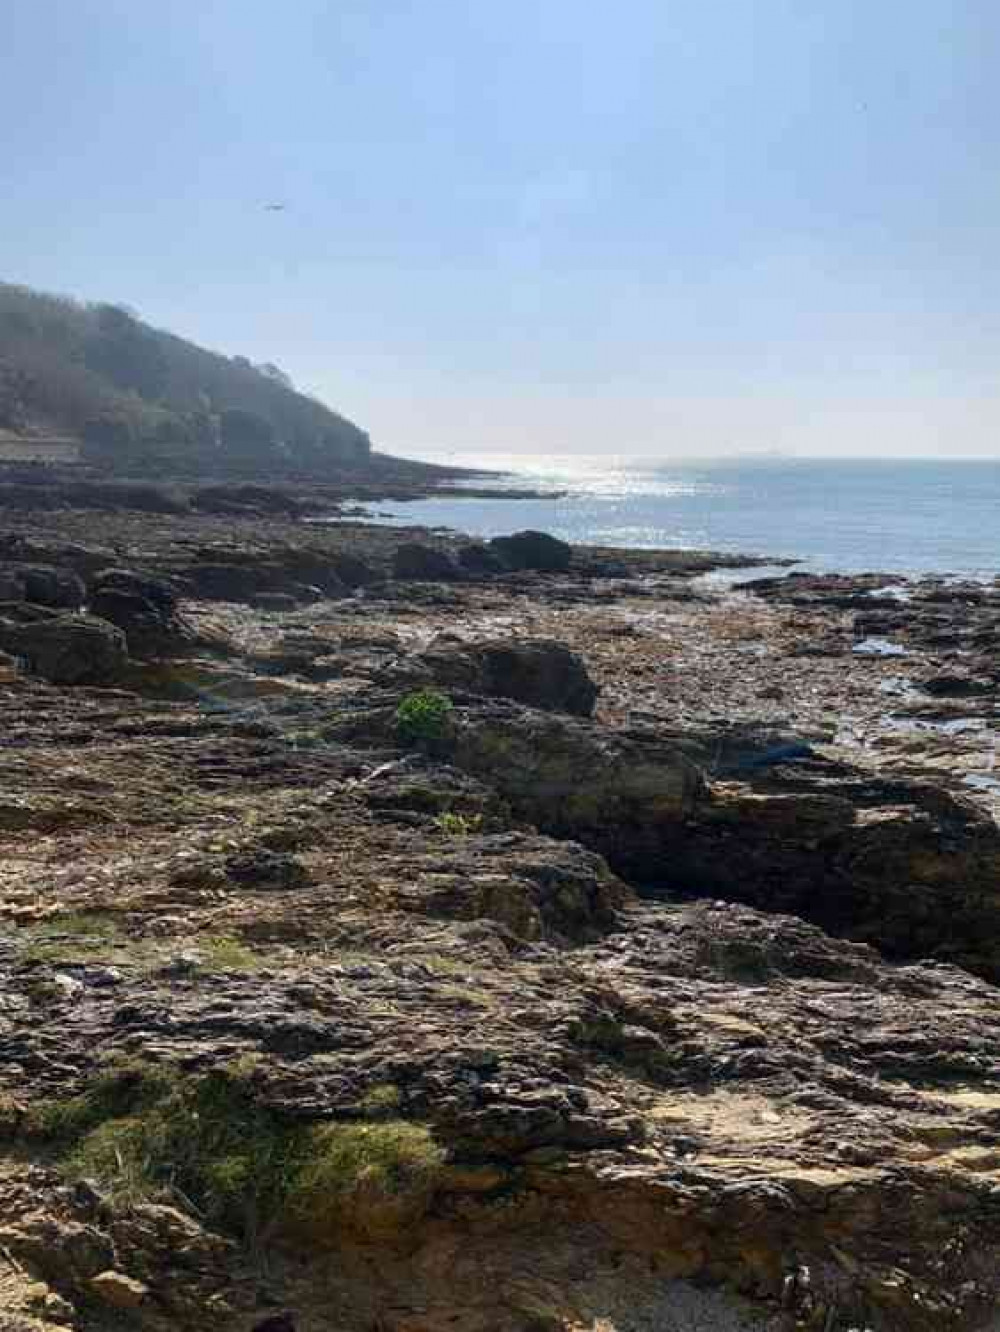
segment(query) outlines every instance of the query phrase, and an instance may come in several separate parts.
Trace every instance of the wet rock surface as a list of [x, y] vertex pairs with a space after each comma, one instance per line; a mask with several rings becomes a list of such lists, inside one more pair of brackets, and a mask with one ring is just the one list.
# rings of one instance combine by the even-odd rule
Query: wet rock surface
[[[282, 519], [244, 518], [225, 514], [141, 516], [6, 515], [0, 550], [76, 572], [110, 613], [104, 621], [18, 600], [2, 635], [36, 634], [83, 659], [79, 633], [111, 635], [116, 664], [96, 679], [16, 651], [0, 671], [3, 763], [0, 832], [0, 1303], [15, 1328], [165, 1329], [526, 1332], [530, 1329], [958, 1330], [989, 1327], [1000, 1303], [1000, 1012], [996, 1000], [1000, 863], [993, 791], [965, 779], [990, 774], [998, 590], [882, 579], [788, 579], [741, 590], [696, 577], [713, 563], [705, 555], [578, 551], [542, 566], [465, 558], [438, 535], [345, 525], [323, 531]], [[121, 1069], [196, 1089], [226, 1070], [257, 1123], [343, 1134], [352, 1147], [426, 1133], [437, 1165], [418, 1196], [394, 1194], [370, 1159], [337, 1156], [342, 1212], [364, 1210], [367, 1229], [324, 1228], [286, 1203], [269, 1215], [222, 1214], [164, 1173], [154, 1194], [129, 1195], [83, 1168], [45, 1124]], [[397, 716], [410, 691], [431, 687], [452, 700], [440, 730], [403, 738]], [[403, 543], [444, 551], [460, 578], [395, 581]], [[858, 652], [858, 616], [886, 642], [900, 653]], [[242, 570], [212, 585], [192, 570]], [[109, 1108], [82, 1135], [119, 1125]], [[126, 1121], [161, 1112], [133, 1100]], [[222, 1179], [239, 1181], [230, 1143]]]

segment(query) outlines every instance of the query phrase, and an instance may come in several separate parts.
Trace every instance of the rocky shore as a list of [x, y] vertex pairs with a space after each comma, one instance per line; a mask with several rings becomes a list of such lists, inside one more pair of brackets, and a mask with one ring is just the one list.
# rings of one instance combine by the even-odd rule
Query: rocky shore
[[878, 576], [754, 578], [748, 560], [702, 553], [592, 550], [531, 533], [487, 543], [416, 529], [306, 522], [309, 505], [215, 505], [5, 508], [0, 525], [0, 838], [0, 1330], [189, 1332], [570, 1332], [935, 1331], [1000, 1327], [1000, 774], [993, 776], [1000, 681], [1000, 586]]

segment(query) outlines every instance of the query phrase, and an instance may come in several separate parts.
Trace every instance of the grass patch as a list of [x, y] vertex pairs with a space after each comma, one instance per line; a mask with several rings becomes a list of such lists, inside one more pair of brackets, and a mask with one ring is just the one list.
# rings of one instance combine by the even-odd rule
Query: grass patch
[[398, 1112], [402, 1102], [402, 1096], [400, 1090], [396, 1085], [389, 1083], [375, 1085], [368, 1089], [363, 1096], [360, 1103], [365, 1113], [373, 1118], [392, 1115]]
[[296, 1187], [289, 1201], [289, 1216], [293, 1226], [315, 1239], [332, 1238], [350, 1231], [368, 1238], [389, 1234], [415, 1219], [426, 1209], [443, 1168], [444, 1155], [424, 1126], [399, 1120], [375, 1124], [330, 1124], [313, 1127], [309, 1132], [310, 1153], [297, 1175]]
[[78, 960], [82, 962], [110, 961], [116, 949], [122, 942], [121, 928], [113, 918], [94, 912], [71, 912], [49, 918], [26, 932], [28, 940], [20, 955], [21, 961], [27, 963], [43, 963]]
[[484, 819], [482, 815], [468, 815], [452, 811], [447, 811], [438, 815], [434, 821], [435, 828], [443, 834], [450, 837], [461, 838], [467, 837], [481, 831]]
[[[301, 1123], [260, 1103], [253, 1082], [257, 1061], [250, 1058], [200, 1077], [185, 1076], [174, 1070], [132, 1063], [114, 1065], [79, 1096], [64, 1102], [31, 1107], [21, 1130], [52, 1141], [70, 1178], [94, 1178], [119, 1206], [160, 1197], [186, 1206], [255, 1247], [279, 1232], [310, 1235], [316, 1242], [333, 1242], [347, 1235], [383, 1235], [417, 1217], [428, 1205], [443, 1166], [443, 1154], [425, 1127], [395, 1118], [373, 1123]], [[372, 1088], [370, 1113], [388, 1114], [399, 1107], [397, 1088]]]
[[106, 915], [96, 912], [79, 911], [62, 914], [50, 917], [38, 925], [35, 930], [38, 935], [45, 936], [70, 934], [93, 936], [106, 939], [114, 939], [120, 936], [120, 927], [117, 921]]
[[82, 1094], [64, 1101], [33, 1102], [26, 1112], [23, 1123], [25, 1132], [30, 1135], [53, 1139], [59, 1144], [73, 1142], [107, 1120], [135, 1114], [163, 1099], [172, 1089], [174, 1078], [170, 1070], [138, 1060], [122, 1059], [101, 1072]]
[[234, 936], [219, 936], [197, 936], [193, 942], [195, 951], [199, 954], [199, 966], [203, 971], [240, 971], [244, 972], [258, 970], [263, 964], [263, 958]]

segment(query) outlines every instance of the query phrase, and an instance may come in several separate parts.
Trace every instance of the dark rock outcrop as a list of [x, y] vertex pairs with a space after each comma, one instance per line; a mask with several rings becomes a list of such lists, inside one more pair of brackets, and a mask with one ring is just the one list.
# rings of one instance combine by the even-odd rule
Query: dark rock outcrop
[[935, 676], [923, 681], [920, 687], [933, 697], [950, 698], [972, 698], [993, 695], [998, 691], [998, 681], [990, 678], [978, 678], [972, 675], [947, 673]]
[[205, 599], [238, 602], [249, 602], [260, 593], [282, 590], [277, 572], [273, 567], [256, 564], [218, 564], [206, 562], [194, 565], [179, 571], [194, 595]]
[[255, 603], [258, 596], [276, 593], [292, 597], [298, 602], [316, 601], [323, 592], [313, 585], [304, 582], [280, 564], [264, 562], [250, 562], [238, 564], [218, 564], [205, 562], [193, 565], [178, 571], [179, 576], [187, 583], [193, 595], [200, 598], [241, 603]]
[[509, 569], [561, 572], [569, 568], [572, 560], [572, 548], [566, 543], [543, 532], [527, 530], [507, 536], [494, 538], [490, 543], [490, 550], [497, 554]]
[[31, 623], [0, 622], [0, 649], [24, 661], [30, 671], [55, 684], [113, 684], [121, 678], [128, 662], [126, 639], [121, 630], [104, 620], [90, 616], [60, 615]]
[[130, 653], [137, 657], [158, 657], [178, 655], [190, 649], [199, 637], [179, 613], [177, 593], [170, 583], [125, 569], [109, 569], [97, 575], [92, 588], [89, 607], [92, 614], [115, 625], [125, 634]]
[[354, 589], [379, 581], [380, 575], [362, 559], [346, 551], [332, 554], [329, 558], [329, 567], [345, 588]]
[[461, 568], [471, 576], [487, 576], [506, 572], [508, 567], [498, 554], [482, 543], [470, 543], [459, 548], [456, 557]]
[[309, 875], [301, 861], [289, 853], [261, 848], [256, 848], [230, 858], [225, 865], [226, 874], [231, 880], [245, 888], [272, 891], [286, 891], [300, 888], [308, 882]]
[[86, 595], [84, 582], [73, 570], [47, 565], [14, 563], [0, 566], [0, 600], [23, 600], [49, 608], [74, 610], [82, 606]]
[[434, 547], [415, 543], [405, 543], [396, 549], [393, 560], [393, 573], [395, 578], [402, 580], [425, 581], [448, 581], [454, 579], [458, 573], [455, 563], [447, 553]]
[[747, 773], [747, 780], [709, 783], [685, 745], [647, 732], [610, 729], [509, 704], [456, 707], [444, 747], [450, 762], [493, 786], [518, 814], [550, 834], [574, 838], [605, 856], [613, 868], [652, 896], [711, 896], [801, 916], [836, 934], [869, 943], [896, 959], [932, 957], [952, 962], [995, 980], [1000, 978], [1000, 832], [989, 815], [935, 787], [917, 782], [879, 781], [853, 769], [812, 758]]
[[715, 783], [693, 818], [671, 831], [656, 857], [630, 865], [635, 877], [674, 893], [728, 898], [771, 911], [797, 914], [836, 934], [872, 944], [888, 956], [903, 959], [934, 957], [1000, 981], [1000, 830], [988, 813], [927, 783], [882, 780], [813, 759], [755, 783]]
[[592, 715], [599, 690], [590, 677], [583, 659], [564, 644], [554, 640], [495, 639], [466, 642], [434, 644], [417, 658], [417, 664], [425, 669], [429, 679], [442, 686], [456, 687], [493, 697], [509, 698], [534, 707], [584, 716]]

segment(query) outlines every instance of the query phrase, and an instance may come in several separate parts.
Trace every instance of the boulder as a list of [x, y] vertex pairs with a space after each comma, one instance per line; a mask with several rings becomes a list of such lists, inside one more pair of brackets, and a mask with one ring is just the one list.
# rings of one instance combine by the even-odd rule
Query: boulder
[[303, 887], [309, 882], [309, 874], [304, 864], [296, 857], [288, 853], [258, 847], [246, 850], [229, 858], [225, 865], [225, 872], [230, 879], [242, 887], [272, 891], [288, 891]]
[[71, 570], [45, 565], [21, 565], [19, 571], [25, 582], [26, 599], [56, 609], [76, 609], [83, 605], [86, 595], [86, 588], [81, 578]]
[[561, 572], [569, 568], [572, 558], [572, 548], [566, 543], [543, 532], [527, 530], [508, 536], [494, 538], [489, 544], [490, 550], [498, 556], [506, 567], [511, 569]]
[[40, 533], [29, 536], [23, 533], [7, 533], [0, 536], [0, 559], [6, 564], [55, 566], [64, 570], [70, 570], [86, 579], [90, 578], [95, 572], [112, 564], [115, 557], [111, 547], [88, 545], [54, 539]]
[[470, 575], [489, 575], [502, 573], [506, 571], [507, 567], [499, 555], [480, 542], [461, 546], [457, 553], [457, 561], [461, 568]]
[[599, 690], [589, 675], [583, 659], [559, 641], [543, 639], [530, 640], [496, 639], [461, 643], [433, 645], [417, 658], [429, 678], [440, 685], [462, 688], [489, 696], [509, 698], [534, 707], [584, 716], [592, 715]]
[[619, 911], [636, 903], [635, 895], [611, 871], [603, 858], [572, 842], [551, 839], [532, 832], [510, 831], [497, 833], [461, 835], [446, 839], [441, 849], [430, 856], [413, 858], [412, 877], [400, 894], [396, 905], [428, 916], [460, 921], [493, 920], [520, 940], [571, 940], [578, 942], [600, 938], [613, 928]]
[[122, 1273], [112, 1270], [107, 1270], [92, 1277], [89, 1284], [90, 1288], [102, 1303], [116, 1310], [132, 1310], [138, 1308], [144, 1301], [148, 1293], [148, 1288], [141, 1282]]
[[195, 596], [205, 599], [247, 603], [263, 592], [284, 591], [280, 571], [268, 564], [231, 564], [206, 562], [193, 565], [180, 571]]
[[125, 635], [130, 653], [138, 657], [157, 657], [178, 655], [190, 649], [197, 639], [195, 632], [180, 616], [176, 591], [169, 582], [148, 577], [127, 569], [108, 569], [97, 575], [92, 588], [89, 608], [91, 613], [119, 628]]
[[345, 587], [351, 589], [364, 586], [379, 581], [380, 575], [361, 559], [347, 552], [339, 552], [329, 557], [329, 566]]
[[54, 684], [113, 684], [121, 678], [128, 664], [126, 639], [121, 630], [103, 619], [91, 616], [61, 615], [30, 623], [0, 622], [0, 648], [25, 662], [29, 670]]
[[416, 543], [405, 543], [396, 549], [393, 559], [393, 574], [395, 578], [402, 580], [427, 581], [431, 582], [454, 579], [458, 572], [456, 565], [447, 553], [436, 548]]
[[0, 568], [0, 600], [23, 600], [54, 609], [78, 609], [86, 598], [86, 589], [82, 580], [73, 570], [39, 564], [11, 563]]
[[705, 794], [705, 782], [698, 766], [675, 746], [647, 733], [600, 728], [589, 722], [499, 701], [475, 708], [454, 709], [447, 756], [454, 765], [493, 785], [516, 813], [552, 835], [570, 837], [606, 856], [613, 866], [630, 864], [638, 855], [653, 854], [693, 812]]
[[211, 561], [201, 562], [175, 570], [195, 597], [255, 605], [259, 596], [277, 594], [293, 598], [299, 603], [316, 601], [325, 597], [336, 597], [345, 595], [344, 585], [329, 566], [310, 557], [309, 553], [292, 552], [284, 558], [248, 559], [244, 562], [223, 563]]
[[26, 593], [25, 580], [12, 568], [0, 568], [0, 602], [10, 602], [15, 603], [24, 600]]
[[997, 692], [998, 682], [991, 678], [979, 678], [966, 674], [957, 674], [949, 673], [937, 675], [922, 681], [919, 687], [932, 696], [943, 698], [971, 698], [990, 695]]

